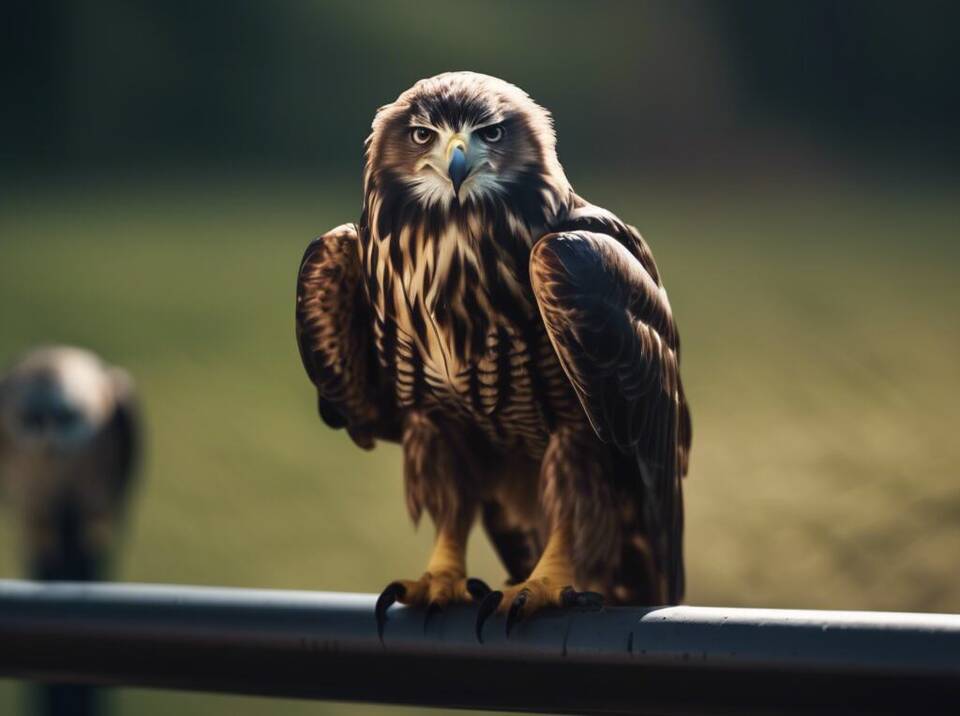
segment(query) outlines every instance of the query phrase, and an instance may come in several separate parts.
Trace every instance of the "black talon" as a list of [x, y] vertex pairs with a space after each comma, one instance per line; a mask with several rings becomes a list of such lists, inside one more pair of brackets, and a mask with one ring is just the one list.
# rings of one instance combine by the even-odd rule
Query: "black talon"
[[427, 607], [424, 622], [424, 632], [426, 632], [430, 621], [432, 617], [442, 612], [443, 610], [443, 606], [435, 601], [431, 601]]
[[490, 591], [479, 604], [476, 625], [476, 635], [479, 642], [483, 644], [482, 630], [485, 622], [496, 610], [500, 604], [503, 598], [503, 592], [499, 591]]
[[375, 614], [379, 639], [382, 644], [385, 624], [387, 619], [387, 612], [390, 606], [405, 596], [406, 589], [400, 582], [393, 582], [386, 587], [380, 595], [377, 600], [375, 608]]
[[523, 609], [529, 595], [529, 591], [523, 588], [514, 599], [507, 614], [506, 627], [506, 634], [508, 638], [515, 623], [522, 621], [523, 617]]
[[484, 599], [491, 591], [490, 587], [482, 580], [475, 578], [470, 578], [466, 580], [466, 589], [473, 599], [478, 602]]

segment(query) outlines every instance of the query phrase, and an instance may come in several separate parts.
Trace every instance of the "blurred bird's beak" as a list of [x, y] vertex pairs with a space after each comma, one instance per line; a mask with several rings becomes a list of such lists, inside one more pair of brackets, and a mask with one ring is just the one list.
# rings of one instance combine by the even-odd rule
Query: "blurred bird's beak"
[[459, 189], [467, 175], [466, 144], [461, 138], [455, 137], [450, 143], [447, 150], [448, 162], [448, 174], [453, 186], [455, 195], [459, 195]]

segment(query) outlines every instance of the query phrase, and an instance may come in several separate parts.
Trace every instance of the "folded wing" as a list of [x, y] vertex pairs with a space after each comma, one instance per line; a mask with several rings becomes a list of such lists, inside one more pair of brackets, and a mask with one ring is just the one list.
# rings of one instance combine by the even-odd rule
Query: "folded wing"
[[296, 316], [296, 334], [302, 362], [317, 391], [319, 412], [325, 422], [333, 428], [346, 428], [352, 439], [362, 447], [371, 448], [375, 438], [398, 440], [400, 431], [394, 414], [380, 387], [381, 377], [375, 355], [371, 313], [363, 285], [355, 225], [345, 224], [314, 240], [306, 249], [298, 274]]
[[603, 233], [579, 230], [546, 235], [535, 245], [531, 259], [531, 281], [549, 335], [560, 360], [598, 437], [634, 459], [636, 472], [614, 477], [636, 500], [665, 590], [664, 598], [677, 602], [683, 593], [682, 525], [683, 517], [680, 479], [686, 471], [690, 434], [690, 423], [679, 375], [679, 341], [666, 294], [656, 276], [656, 270], [647, 268], [642, 260], [648, 253], [628, 249], [629, 241]]

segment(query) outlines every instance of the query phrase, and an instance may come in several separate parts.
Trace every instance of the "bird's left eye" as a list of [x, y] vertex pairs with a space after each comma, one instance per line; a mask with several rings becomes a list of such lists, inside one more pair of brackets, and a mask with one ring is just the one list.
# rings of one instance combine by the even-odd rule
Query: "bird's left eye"
[[492, 125], [491, 126], [485, 127], [480, 130], [480, 136], [486, 143], [495, 143], [500, 141], [505, 133], [501, 125]]
[[424, 127], [414, 127], [411, 131], [411, 137], [415, 143], [422, 145], [427, 144], [432, 138], [434, 134], [432, 131]]

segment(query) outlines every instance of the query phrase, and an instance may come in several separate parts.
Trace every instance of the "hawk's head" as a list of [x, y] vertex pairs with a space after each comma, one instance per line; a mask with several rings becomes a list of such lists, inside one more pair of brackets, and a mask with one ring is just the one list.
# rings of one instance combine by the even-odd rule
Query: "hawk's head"
[[109, 418], [114, 407], [115, 389], [110, 370], [93, 354], [78, 348], [58, 347], [34, 351], [17, 364], [0, 382], [0, 428], [17, 446], [27, 450], [60, 453], [80, 448], [90, 441]]
[[530, 192], [549, 192], [548, 203], [570, 189], [556, 155], [555, 137], [550, 114], [516, 86], [490, 76], [469, 72], [450, 72], [420, 81], [377, 112], [367, 144], [365, 183], [368, 192], [374, 185], [379, 191], [401, 194], [425, 208], [455, 209], [498, 199], [508, 201]]

